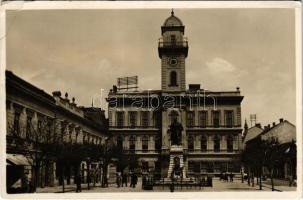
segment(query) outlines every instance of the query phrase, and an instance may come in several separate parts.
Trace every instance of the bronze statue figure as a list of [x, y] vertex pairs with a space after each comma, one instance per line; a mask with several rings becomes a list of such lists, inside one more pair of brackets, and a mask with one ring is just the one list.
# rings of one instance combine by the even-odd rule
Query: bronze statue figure
[[182, 137], [182, 133], [183, 129], [182, 125], [178, 122], [177, 121], [175, 118], [173, 122], [170, 126], [171, 138], [171, 145], [181, 145]]

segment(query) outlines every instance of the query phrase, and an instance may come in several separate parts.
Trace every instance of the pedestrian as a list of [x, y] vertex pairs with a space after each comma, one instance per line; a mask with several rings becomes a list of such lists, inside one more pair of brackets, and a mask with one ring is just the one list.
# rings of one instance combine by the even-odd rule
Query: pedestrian
[[221, 170], [220, 175], [220, 181], [224, 180], [223, 179], [223, 172]]
[[135, 173], [134, 175], [134, 187], [136, 187], [138, 181], [138, 177]]
[[233, 179], [234, 175], [231, 171], [230, 176], [230, 182], [233, 182]]
[[126, 188], [127, 186], [127, 174], [125, 173], [123, 173], [122, 178], [122, 188], [124, 184]]
[[120, 186], [121, 180], [119, 172], [116, 174], [116, 182], [118, 189]]
[[131, 176], [130, 187], [134, 187], [134, 174], [132, 172]]
[[76, 180], [76, 192], [82, 192], [81, 188], [81, 184], [82, 180], [81, 182], [81, 176], [78, 174], [77, 173]]
[[174, 186], [174, 182], [172, 180], [172, 183], [170, 185], [170, 191], [173, 192], [174, 192], [175, 187]]

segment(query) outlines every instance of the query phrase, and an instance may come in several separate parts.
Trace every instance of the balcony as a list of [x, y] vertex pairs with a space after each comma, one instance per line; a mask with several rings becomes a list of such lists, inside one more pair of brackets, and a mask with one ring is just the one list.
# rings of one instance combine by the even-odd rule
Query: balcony
[[199, 130], [203, 129], [214, 130], [218, 129], [218, 130], [222, 129], [226, 129], [230, 130], [235, 129], [241, 129], [241, 125], [232, 125], [234, 126], [228, 125], [210, 125], [204, 126], [200, 125], [202, 126], [187, 126], [186, 128], [189, 130]]
[[156, 149], [152, 150], [142, 150], [141, 148], [141, 150], [125, 149], [124, 148], [123, 153], [128, 154], [159, 154], [160, 152], [160, 150], [154, 150]]
[[240, 152], [240, 150], [223, 149], [219, 150], [207, 149], [209, 150], [194, 149], [195, 150], [191, 149], [188, 149], [188, 154], [216, 154], [214, 155], [221, 154], [239, 154]]
[[160, 41], [158, 44], [158, 48], [185, 48], [183, 47], [188, 48], [188, 41], [184, 40], [185, 41], [177, 42], [166, 42]]
[[162, 55], [165, 54], [177, 54], [175, 53], [184, 54], [186, 58], [188, 54], [188, 41], [186, 40], [184, 40], [179, 42], [175, 41], [176, 42], [172, 41], [168, 42], [159, 41], [158, 45], [158, 49], [159, 57], [162, 58]]
[[155, 126], [109, 126], [109, 130], [159, 130], [159, 127]]

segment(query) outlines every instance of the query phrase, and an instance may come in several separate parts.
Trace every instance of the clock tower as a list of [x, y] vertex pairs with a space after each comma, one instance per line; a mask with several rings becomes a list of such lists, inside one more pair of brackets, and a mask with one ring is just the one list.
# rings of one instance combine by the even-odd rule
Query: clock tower
[[184, 27], [182, 22], [179, 18], [174, 15], [173, 9], [170, 17], [166, 19], [161, 29], [162, 33], [162, 37], [159, 39], [159, 43], [158, 48], [159, 56], [161, 59], [161, 73], [162, 77], [161, 82], [163, 92], [171, 92], [184, 91], [186, 90], [185, 75], [185, 59], [188, 54], [188, 43], [184, 36]]

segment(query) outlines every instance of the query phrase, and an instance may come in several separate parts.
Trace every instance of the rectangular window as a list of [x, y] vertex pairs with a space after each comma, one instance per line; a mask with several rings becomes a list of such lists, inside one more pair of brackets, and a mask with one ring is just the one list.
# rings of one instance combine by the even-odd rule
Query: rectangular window
[[188, 161], [188, 171], [192, 173], [193, 171], [194, 173], [194, 167], [195, 169], [194, 165], [194, 162], [192, 161]]
[[208, 126], [207, 125], [207, 111], [200, 111], [199, 114], [199, 126], [204, 127]]
[[124, 125], [124, 112], [118, 111], [120, 112], [116, 112], [117, 117], [116, 121], [117, 119], [117, 126], [118, 128], [122, 128]]
[[200, 173], [200, 162], [194, 162], [194, 172], [196, 173]]
[[161, 113], [159, 112], [153, 112], [153, 117], [154, 125], [156, 128], [160, 128], [161, 124]]
[[188, 139], [188, 149], [189, 151], [193, 151], [194, 149], [194, 138], [191, 136], [189, 136]]
[[225, 119], [226, 127], [232, 127], [233, 125], [233, 111], [226, 111], [225, 114]]
[[142, 127], [148, 127], [149, 125], [149, 112], [148, 111], [145, 111], [141, 112], [141, 123]]
[[32, 118], [28, 116], [27, 118], [26, 131], [26, 139], [30, 139], [31, 135], [32, 122]]
[[201, 139], [201, 150], [202, 152], [206, 152], [207, 150], [207, 137], [206, 136], [202, 136]]
[[208, 168], [208, 163], [204, 162], [201, 162], [200, 168], [202, 173], [206, 173]]
[[187, 126], [189, 127], [193, 127], [194, 125], [194, 112], [193, 111], [189, 111], [188, 113], [187, 111]]
[[136, 137], [135, 136], [131, 136], [129, 142], [129, 149], [131, 152], [135, 152], [135, 148], [136, 144], [135, 146], [136, 141]]
[[213, 126], [215, 127], [219, 127], [220, 123], [220, 112], [218, 111], [213, 111]]
[[130, 112], [129, 113], [129, 123], [130, 127], [135, 127], [136, 125], [136, 118], [137, 112], [132, 111]]
[[19, 121], [20, 119], [20, 113], [15, 113], [14, 118], [14, 134], [15, 134], [19, 135], [20, 133]]
[[148, 136], [144, 136], [142, 139], [142, 150], [143, 152], [147, 152], [148, 150]]

